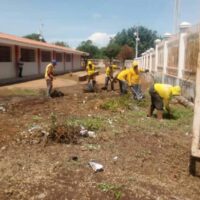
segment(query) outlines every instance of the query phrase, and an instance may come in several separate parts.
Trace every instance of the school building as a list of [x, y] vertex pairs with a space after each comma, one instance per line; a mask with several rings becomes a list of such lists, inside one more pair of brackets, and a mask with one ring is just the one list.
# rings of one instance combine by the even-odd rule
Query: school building
[[88, 53], [76, 50], [55, 45], [33, 40], [2, 33], [0, 33], [0, 83], [6, 80], [6, 81], [18, 79], [18, 72], [17, 63], [20, 57], [22, 60], [23, 64], [24, 62], [22, 76], [32, 79], [34, 78], [43, 77], [46, 65], [54, 59], [57, 61], [57, 65], [55, 69], [55, 74], [61, 74], [74, 71], [82, 70], [81, 61], [83, 57], [88, 56]]

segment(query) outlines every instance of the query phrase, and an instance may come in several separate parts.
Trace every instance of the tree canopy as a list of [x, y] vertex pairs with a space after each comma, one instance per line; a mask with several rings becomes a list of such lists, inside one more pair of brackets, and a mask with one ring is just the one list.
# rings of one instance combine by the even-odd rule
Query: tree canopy
[[40, 34], [36, 33], [32, 33], [24, 36], [22, 37], [26, 38], [38, 41], [45, 42], [47, 42], [45, 40]]
[[135, 53], [136, 39], [136, 38], [134, 33], [138, 31], [138, 35], [140, 39], [138, 46], [138, 56], [139, 56], [144, 52], [150, 48], [154, 46], [154, 41], [161, 37], [156, 33], [158, 32], [149, 29], [143, 26], [142, 26], [137, 27], [135, 26], [128, 29], [123, 29], [121, 32], [117, 33], [115, 37], [111, 39], [109, 43], [106, 47], [100, 48], [99, 48], [93, 44], [91, 40], [84, 41], [76, 48], [79, 50], [84, 51], [90, 53], [90, 58], [108, 58], [111, 60], [115, 58], [124, 57], [125, 55], [122, 56], [126, 50], [126, 54], [128, 50], [128, 47], [133, 49], [132, 53], [128, 52], [130, 53], [127, 59], [131, 57], [131, 54], [133, 59]]
[[123, 46], [122, 46], [120, 51], [118, 55], [117, 56], [118, 59], [124, 62], [125, 60], [129, 59], [133, 59], [134, 55], [134, 51], [132, 47], [130, 47], [126, 44]]
[[77, 48], [78, 50], [86, 52], [90, 54], [89, 57], [92, 58], [99, 58], [100, 50], [98, 47], [93, 44], [91, 40], [89, 40], [85, 41], [81, 42], [81, 43]]
[[57, 41], [52, 44], [54, 44], [58, 46], [65, 47], [69, 47], [69, 46], [66, 42], [62, 41]]

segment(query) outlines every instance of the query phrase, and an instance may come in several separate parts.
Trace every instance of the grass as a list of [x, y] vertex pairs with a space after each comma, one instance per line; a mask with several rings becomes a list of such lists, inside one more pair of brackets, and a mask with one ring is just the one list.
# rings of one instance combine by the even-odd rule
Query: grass
[[122, 195], [122, 190], [121, 192], [122, 186], [119, 186], [107, 183], [101, 183], [97, 185], [99, 186], [98, 187], [101, 191], [106, 192], [111, 192], [114, 196], [115, 200], [120, 200]]
[[118, 109], [132, 109], [132, 104], [133, 100], [130, 96], [129, 94], [123, 96], [117, 97], [114, 99], [110, 99], [105, 102], [99, 106], [101, 107], [99, 108], [106, 110], [110, 110], [114, 112], [118, 111]]
[[5, 89], [1, 90], [1, 96], [38, 96], [40, 95], [40, 91], [39, 90], [27, 89], [20, 89], [17, 88], [13, 89]]
[[93, 131], [104, 130], [105, 128], [104, 124], [105, 120], [105, 119], [98, 117], [80, 117], [82, 118], [76, 117], [71, 117], [67, 119], [66, 119], [65, 123], [68, 125], [75, 126], [82, 126], [88, 130]]
[[151, 118], [146, 118], [147, 112], [147, 108], [142, 108], [134, 112], [129, 111], [126, 115], [119, 119], [122, 123], [124, 122], [130, 126], [135, 128], [138, 130], [142, 130], [147, 133], [151, 132], [164, 133], [166, 129], [167, 130], [177, 131], [181, 133], [190, 132], [191, 130], [193, 115], [193, 111], [190, 109], [185, 108], [182, 106], [177, 106], [179, 105], [175, 106], [177, 107], [171, 106], [172, 110], [172, 115], [173, 115], [170, 119], [167, 114], [168, 113], [164, 113], [164, 120], [161, 122], [157, 120], [155, 115]]

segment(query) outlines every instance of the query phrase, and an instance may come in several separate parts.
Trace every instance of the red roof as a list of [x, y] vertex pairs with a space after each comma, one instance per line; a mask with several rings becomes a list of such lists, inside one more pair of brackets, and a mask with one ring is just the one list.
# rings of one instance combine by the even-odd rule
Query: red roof
[[5, 40], [5, 43], [10, 43], [23, 46], [41, 48], [41, 49], [44, 48], [51, 50], [54, 49], [52, 50], [62, 51], [68, 53], [72, 53], [82, 55], [88, 55], [88, 53], [80, 51], [70, 48], [63, 47], [47, 43], [33, 40], [31, 39], [24, 38], [13, 35], [2, 33], [0, 33], [0, 43], [4, 42]]

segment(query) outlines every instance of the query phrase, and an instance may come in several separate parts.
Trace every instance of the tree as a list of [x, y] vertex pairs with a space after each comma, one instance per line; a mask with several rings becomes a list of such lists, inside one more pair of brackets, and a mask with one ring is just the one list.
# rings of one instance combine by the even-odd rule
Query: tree
[[125, 60], [128, 59], [133, 59], [134, 55], [134, 51], [133, 48], [128, 46], [129, 45], [124, 45], [121, 49], [117, 57], [119, 60], [123, 61], [123, 64]]
[[46, 42], [44, 38], [39, 34], [35, 33], [31, 33], [33, 34], [29, 34], [22, 37], [26, 38], [38, 41]]
[[118, 54], [120, 50], [120, 45], [119, 45], [111, 40], [107, 47], [104, 49], [104, 54], [110, 59], [110, 63], [114, 57], [115, 59]]
[[77, 50], [83, 51], [89, 53], [89, 55], [90, 53], [89, 58], [99, 58], [100, 52], [99, 48], [93, 44], [91, 40], [89, 40], [85, 41], [81, 42], [81, 43], [77, 48]]
[[131, 47], [135, 49], [135, 37], [134, 33], [138, 31], [140, 40], [138, 48], [138, 51], [139, 55], [144, 52], [148, 49], [154, 46], [154, 41], [159, 38], [160, 38], [157, 33], [156, 31], [153, 31], [143, 26], [140, 26], [138, 27], [135, 26], [126, 30], [124, 29], [120, 32], [114, 37], [114, 42], [119, 45], [122, 46], [126, 44]]
[[54, 44], [58, 46], [65, 47], [70, 47], [66, 42], [62, 41], [57, 41], [52, 44]]

